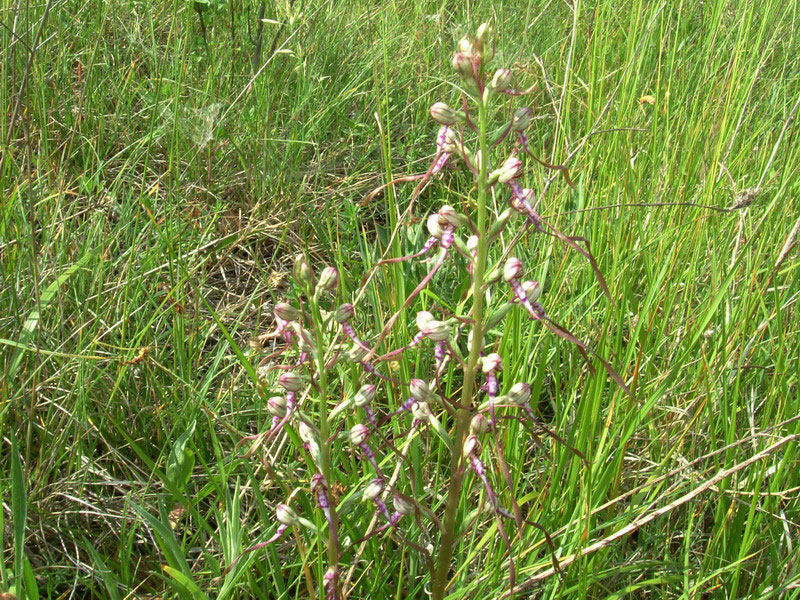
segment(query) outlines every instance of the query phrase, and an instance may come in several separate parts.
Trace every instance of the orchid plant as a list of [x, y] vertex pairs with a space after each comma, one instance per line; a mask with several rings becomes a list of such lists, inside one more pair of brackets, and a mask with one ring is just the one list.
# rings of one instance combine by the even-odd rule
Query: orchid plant
[[[293, 273], [298, 293], [294, 303], [282, 302], [274, 307], [276, 351], [269, 360], [282, 357], [285, 364], [269, 367], [281, 373], [272, 384], [281, 392], [266, 401], [273, 421], [267, 431], [242, 439], [252, 455], [259, 446], [290, 430], [306, 452], [309, 484], [294, 490], [287, 501], [276, 506], [273, 535], [245, 552], [271, 545], [292, 528], [325, 541], [327, 564], [320, 595], [332, 600], [348, 596], [352, 567], [366, 543], [386, 543], [387, 537], [417, 553], [429, 570], [432, 599], [441, 600], [446, 594], [458, 537], [493, 518], [508, 552], [508, 587], [515, 591], [515, 561], [509, 528], [537, 527], [548, 540], [558, 569], [550, 537], [538, 524], [525, 518], [514, 494], [514, 479], [505, 460], [499, 429], [508, 418], [527, 423], [531, 431], [567, 443], [537, 420], [530, 403], [531, 387], [527, 382], [503, 380], [508, 367], [487, 342], [487, 333], [498, 329], [511, 310], [523, 310], [530, 318], [576, 346], [591, 368], [590, 354], [627, 393], [631, 393], [611, 365], [551, 317], [542, 302], [540, 283], [525, 278], [525, 266], [507, 242], [501, 249], [501, 235], [517, 214], [523, 227], [555, 236], [589, 260], [606, 295], [609, 290], [584, 239], [565, 236], [537, 213], [537, 192], [522, 185], [525, 156], [562, 171], [570, 184], [565, 168], [548, 164], [533, 155], [526, 133], [533, 117], [529, 106], [507, 111], [507, 122], [497, 130], [490, 128], [490, 106], [524, 96], [531, 90], [515, 90], [510, 69], [489, 70], [495, 51], [491, 25], [482, 24], [474, 36], [463, 37], [451, 62], [463, 88], [460, 110], [437, 101], [429, 111], [439, 126], [433, 163], [425, 173], [397, 181], [418, 180], [411, 204], [429, 181], [449, 166], [466, 168], [474, 182], [472, 201], [459, 209], [447, 204], [426, 217], [427, 241], [415, 253], [383, 259], [375, 266], [406, 261], [427, 261], [428, 272], [376, 335], [367, 336], [357, 328], [356, 307], [340, 298], [339, 272], [327, 266], [317, 275], [304, 254], [296, 257]], [[424, 310], [416, 311], [416, 332], [397, 331], [397, 322], [448, 261], [464, 267], [471, 282], [467, 299], [458, 303], [459, 313], [437, 315]], [[427, 437], [450, 455], [449, 479], [442, 503], [429, 507], [404, 471], [409, 447]], [[347, 517], [353, 527], [361, 526], [361, 539], [353, 541], [340, 535], [340, 505], [331, 490], [339, 483], [332, 448], [349, 443], [363, 464], [363, 485], [347, 495], [365, 501]], [[402, 381], [385, 366], [405, 353], [414, 353], [416, 364], [431, 364], [430, 377]], [[322, 529], [290, 507], [291, 499], [305, 488], [324, 518]], [[464, 511], [464, 486], [476, 486], [486, 501]], [[443, 381], [456, 373], [461, 384], [458, 397], [449, 395]], [[492, 196], [509, 204], [499, 215], [490, 210]], [[399, 347], [385, 348], [386, 340], [404, 340]], [[388, 398], [405, 398], [393, 407]], [[352, 386], [354, 368], [360, 383]], [[399, 442], [396, 431], [406, 432]], [[508, 493], [497, 493], [501, 484]]]

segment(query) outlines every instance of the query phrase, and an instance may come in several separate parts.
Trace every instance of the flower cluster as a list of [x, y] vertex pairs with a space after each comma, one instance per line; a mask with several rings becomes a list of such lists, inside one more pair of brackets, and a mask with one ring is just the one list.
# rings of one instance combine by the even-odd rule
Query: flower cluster
[[[349, 491], [364, 500], [363, 521], [351, 517], [349, 523], [364, 522], [363, 543], [383, 533], [417, 552], [430, 569], [433, 599], [444, 597], [457, 535], [478, 525], [486, 511], [495, 520], [509, 555], [509, 586], [514, 589], [514, 553], [505, 527], [512, 523], [519, 531], [527, 523], [515, 499], [514, 480], [505, 461], [499, 430], [502, 419], [517, 419], [531, 429], [564, 441], [537, 421], [531, 405], [531, 385], [507, 379], [503, 374], [513, 372], [490, 342], [489, 331], [496, 332], [511, 310], [520, 310], [575, 346], [589, 362], [590, 347], [552, 319], [541, 303], [541, 283], [525, 277], [525, 266], [508, 245], [499, 249], [503, 231], [521, 214], [522, 226], [553, 235], [591, 260], [603, 290], [608, 292], [591, 253], [547, 223], [537, 211], [537, 193], [522, 185], [526, 156], [533, 156], [527, 136], [532, 114], [530, 107], [508, 108], [508, 120], [493, 138], [488, 134], [488, 107], [529, 93], [515, 88], [513, 74], [508, 68], [487, 69], [495, 53], [491, 27], [484, 23], [474, 35], [462, 38], [451, 62], [464, 90], [459, 110], [437, 101], [429, 112], [439, 125], [435, 156], [426, 174], [407, 178], [420, 180], [414, 197], [425, 183], [451, 165], [462, 164], [474, 177], [476, 197], [459, 209], [446, 203], [426, 218], [427, 239], [416, 253], [384, 259], [379, 265], [424, 259], [429, 266], [425, 275], [376, 336], [361, 335], [354, 305], [339, 298], [339, 272], [326, 266], [318, 276], [303, 254], [296, 258], [293, 271], [297, 292], [294, 301], [274, 306], [275, 337], [285, 364], [272, 367], [282, 372], [271, 385], [281, 392], [266, 400], [273, 421], [267, 431], [244, 439], [255, 447], [292, 428], [310, 460], [307, 490], [328, 526], [323, 532], [289, 506], [292, 497], [276, 507], [274, 535], [249, 551], [277, 541], [290, 528], [304, 529], [325, 540], [328, 562], [323, 581], [326, 599], [342, 598], [344, 557], [358, 550], [339, 535], [339, 504], [331, 491], [341, 470], [333, 462], [347, 444], [362, 461], [360, 490]], [[451, 469], [443, 507], [430, 506], [404, 470], [407, 448], [423, 439], [432, 440], [451, 455]], [[408, 311], [448, 260], [463, 270], [470, 283], [471, 304], [461, 301], [458, 314], [417, 310], [414, 331], [398, 331], [398, 317]], [[408, 354], [418, 371], [430, 365], [430, 377], [406, 380], [386, 367], [388, 361], [398, 361]], [[457, 520], [464, 485], [474, 485], [486, 501], [474, 507], [465, 523]], [[613, 379], [627, 391], [624, 382], [607, 361], [595, 356]], [[488, 199], [491, 194], [507, 203], [499, 214], [492, 213]], [[447, 392], [452, 386], [460, 389], [457, 397]], [[444, 384], [457, 378], [461, 387]]]

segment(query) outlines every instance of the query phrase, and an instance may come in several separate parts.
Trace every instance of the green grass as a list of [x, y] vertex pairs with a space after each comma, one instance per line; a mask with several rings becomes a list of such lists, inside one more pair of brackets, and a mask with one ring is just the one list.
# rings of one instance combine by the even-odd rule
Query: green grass
[[[515, 65], [525, 86], [537, 83], [532, 146], [546, 161], [568, 161], [577, 189], [553, 179], [541, 208], [566, 233], [588, 237], [615, 300], [605, 300], [587, 264], [550, 237], [527, 236], [518, 251], [544, 286], [543, 303], [551, 314], [613, 361], [637, 395], [633, 402], [601, 376], [590, 376], [575, 349], [513, 313], [499, 350], [508, 366], [505, 381], [530, 380], [542, 418], [590, 460], [586, 468], [565, 447], [547, 442], [547, 456], [513, 425], [507, 430], [508, 454], [524, 513], [552, 533], [560, 559], [591, 551], [525, 593], [541, 598], [800, 598], [800, 481], [796, 437], [620, 539], [593, 546], [800, 430], [798, 390], [800, 264], [797, 247], [781, 252], [800, 218], [797, 104], [800, 93], [800, 5], [795, 2], [517, 2], [389, 2], [384, 11], [367, 2], [295, 1], [292, 10], [266, 6], [261, 61], [253, 70], [259, 1], [231, 0], [203, 13], [207, 40], [190, 2], [4, 2], [0, 15], [0, 182], [0, 406], [1, 588], [23, 598], [307, 598], [325, 571], [314, 558], [323, 550], [310, 537], [250, 555], [225, 577], [222, 570], [246, 547], [269, 534], [273, 507], [287, 496], [283, 474], [302, 474], [302, 460], [289, 439], [274, 446], [278, 476], [233, 451], [237, 441], [269, 420], [241, 354], [259, 363], [247, 341], [270, 328], [269, 307], [288, 293], [286, 274], [294, 250], [308, 244], [313, 256], [353, 273], [348, 294], [383, 250], [413, 187], [406, 185], [362, 208], [357, 203], [387, 177], [425, 170], [436, 129], [426, 113], [430, 103], [457, 99], [448, 65], [456, 40], [492, 16], [500, 39], [497, 65]], [[490, 519], [461, 541], [451, 598], [496, 598], [507, 588], [504, 548]], [[414, 554], [398, 547], [385, 554], [370, 550], [356, 567], [354, 598], [424, 598], [428, 573]], [[377, 331], [423, 270], [404, 264], [379, 276], [360, 306], [360, 323]], [[434, 505], [446, 480], [448, 459], [415, 446], [409, 458], [414, 478]], [[552, 566], [542, 534], [530, 528], [517, 544], [520, 583]], [[434, 183], [422, 197], [418, 213], [458, 199], [465, 178], [452, 172]], [[455, 271], [445, 271], [422, 302], [454, 303]], [[361, 473], [342, 449], [342, 499], [361, 484]], [[542, 190], [552, 173], [530, 165], [525, 185]], [[423, 234], [404, 228], [394, 245], [403, 252], [417, 246]], [[725, 212], [709, 209], [731, 207], [747, 188], [757, 188], [749, 206]], [[408, 377], [425, 365], [400, 364]], [[299, 494], [299, 508], [315, 512]]]

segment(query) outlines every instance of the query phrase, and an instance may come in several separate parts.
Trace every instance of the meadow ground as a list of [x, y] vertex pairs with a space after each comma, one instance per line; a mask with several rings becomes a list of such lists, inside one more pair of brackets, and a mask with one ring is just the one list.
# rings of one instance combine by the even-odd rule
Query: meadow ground
[[[0, 531], [0, 592], [14, 590], [18, 598], [304, 598], [324, 573], [313, 560], [320, 548], [291, 543], [258, 553], [232, 578], [218, 579], [231, 560], [263, 535], [284, 492], [259, 463], [233, 451], [239, 437], [258, 430], [269, 418], [244, 365], [261, 359], [251, 340], [271, 328], [270, 308], [285, 295], [290, 258], [301, 247], [359, 279], [383, 251], [414, 184], [402, 186], [361, 207], [364, 194], [393, 176], [426, 170], [436, 129], [427, 109], [435, 100], [456, 101], [449, 63], [457, 39], [492, 17], [500, 40], [496, 64], [516, 67], [524, 86], [536, 84], [532, 145], [545, 159], [570, 165], [575, 190], [544, 168], [528, 167], [526, 186], [547, 191], [540, 207], [563, 231], [588, 238], [615, 300], [607, 302], [586, 263], [549, 236], [528, 236], [519, 250], [544, 286], [543, 300], [551, 313], [610, 359], [636, 394], [632, 402], [602, 376], [591, 376], [574, 348], [515, 314], [500, 352], [533, 385], [539, 416], [590, 460], [586, 467], [561, 445], [547, 442], [547, 454], [522, 435], [508, 452], [524, 512], [550, 532], [562, 561], [583, 553], [557, 577], [544, 577], [524, 593], [543, 598], [799, 598], [800, 590], [799, 364], [800, 129], [800, 5], [797, 1], [411, 0], [407, 2], [208, 0], [207, 4], [177, 1], [4, 0], [0, 15], [0, 274]], [[457, 548], [452, 598], [497, 598], [506, 588], [506, 556], [490, 521]], [[424, 598], [429, 578], [414, 553], [398, 550], [362, 557], [352, 598]], [[398, 278], [380, 276], [359, 307], [364, 328], [378, 329], [403, 294]], [[549, 570], [552, 560], [540, 532], [531, 530], [517, 548], [518, 582], [530, 580]], [[460, 200], [464, 178], [451, 172], [426, 190], [419, 211]], [[410, 456], [414, 472], [436, 485], [449, 466], [442, 456]], [[461, 283], [445, 271], [430, 292], [444, 306]], [[298, 460], [291, 443], [282, 439], [271, 454], [290, 473]], [[416, 248], [421, 232], [403, 227], [399, 249]], [[401, 268], [411, 288], [420, 267]], [[360, 482], [342, 477], [340, 494]]]

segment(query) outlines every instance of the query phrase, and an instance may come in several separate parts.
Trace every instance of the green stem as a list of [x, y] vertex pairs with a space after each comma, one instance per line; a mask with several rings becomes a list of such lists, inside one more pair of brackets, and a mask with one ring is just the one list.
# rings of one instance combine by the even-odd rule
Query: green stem
[[[316, 289], [311, 295], [311, 305], [313, 313], [313, 318], [316, 323], [315, 332], [317, 370], [319, 393], [320, 471], [329, 487], [331, 483], [331, 470], [330, 457], [331, 453], [330, 428], [327, 403], [327, 382], [328, 376], [325, 363], [327, 352], [326, 338], [323, 332], [327, 330], [318, 302], [319, 293]], [[327, 538], [327, 551], [329, 567], [338, 568], [339, 559], [338, 538], [330, 534]], [[331, 503], [330, 511], [331, 515], [331, 526], [334, 530], [338, 530], [338, 519], [334, 505]]]
[[[479, 145], [481, 156], [481, 164], [477, 187], [478, 237], [477, 259], [474, 265], [472, 296], [473, 343], [464, 371], [461, 405], [465, 407], [472, 407], [484, 326], [484, 294], [483, 290], [488, 250], [487, 221], [487, 178], [489, 157], [486, 129], [486, 98], [481, 96], [478, 100], [479, 134]], [[462, 468], [462, 448], [471, 417], [471, 408], [462, 408], [457, 411], [456, 420], [456, 429], [451, 460], [451, 475], [443, 521], [443, 531], [436, 563], [432, 589], [432, 600], [441, 600], [445, 596], [450, 564], [454, 550], [461, 490], [466, 470]]]

